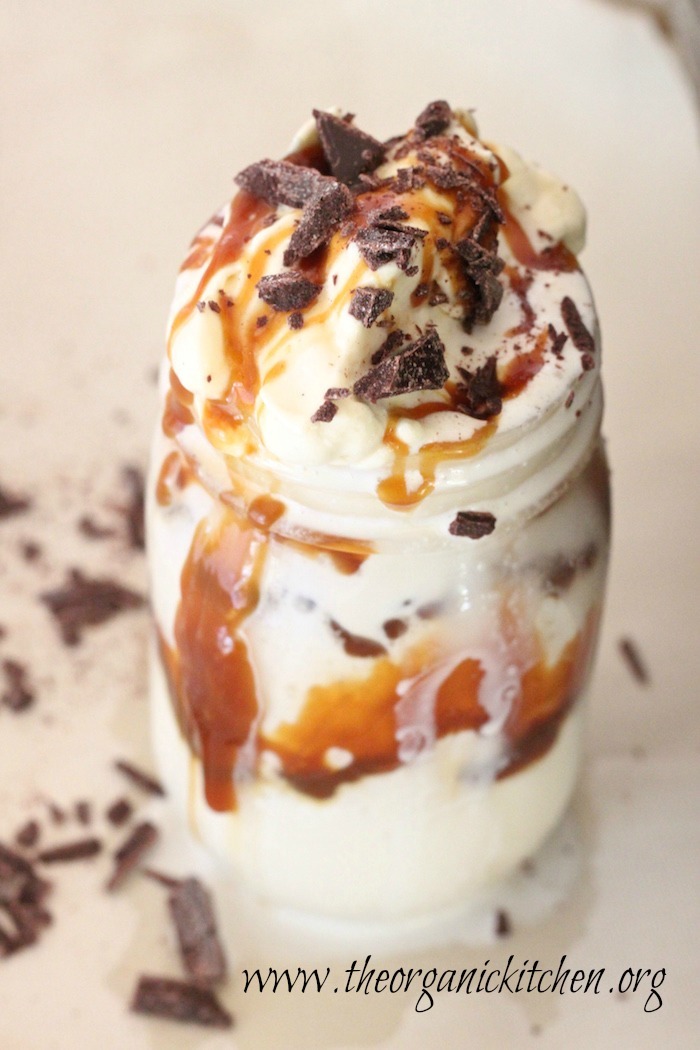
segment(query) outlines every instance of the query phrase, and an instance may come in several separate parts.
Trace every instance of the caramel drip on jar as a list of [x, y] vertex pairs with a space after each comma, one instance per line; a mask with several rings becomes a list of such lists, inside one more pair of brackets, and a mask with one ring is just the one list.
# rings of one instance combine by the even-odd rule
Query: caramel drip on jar
[[[409, 446], [396, 436], [396, 425], [401, 418], [420, 418], [431, 413], [422, 410], [424, 406], [416, 406], [415, 410], [401, 410], [390, 415], [383, 441], [393, 451], [394, 457], [391, 473], [377, 485], [377, 495], [385, 505], [400, 510], [409, 509], [424, 499], [434, 489], [437, 467], [442, 461], [468, 458], [478, 453], [496, 430], [497, 423], [492, 420], [484, 424], [470, 438], [460, 442], [429, 442], [415, 454], [410, 453]], [[415, 464], [421, 480], [416, 488], [408, 490], [407, 470]], [[455, 411], [454, 406], [441, 403], [430, 411]]]
[[155, 491], [157, 504], [162, 507], [170, 506], [174, 501], [177, 493], [182, 490], [196, 478], [189, 463], [178, 448], [168, 453], [163, 461], [157, 478]]
[[507, 399], [518, 395], [542, 368], [546, 360], [545, 351], [549, 335], [548, 330], [543, 330], [539, 334], [532, 349], [518, 353], [499, 373], [499, 379], [503, 397]]

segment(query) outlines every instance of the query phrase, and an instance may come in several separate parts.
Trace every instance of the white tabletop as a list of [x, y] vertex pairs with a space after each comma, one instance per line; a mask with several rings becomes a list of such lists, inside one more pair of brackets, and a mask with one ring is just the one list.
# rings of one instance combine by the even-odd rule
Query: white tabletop
[[[402, 962], [440, 968], [532, 959], [620, 975], [627, 967], [666, 971], [660, 1010], [644, 1013], [650, 977], [635, 995], [602, 994], [437, 996], [433, 1009], [417, 1014], [410, 996], [243, 994], [241, 969], [251, 965], [325, 966], [328, 946], [299, 942], [298, 953], [257, 929], [255, 912], [241, 911], [205, 858], [182, 842], [164, 803], [149, 806], [166, 833], [153, 862], [178, 873], [197, 870], [216, 887], [233, 977], [221, 995], [238, 1020], [232, 1033], [211, 1033], [132, 1016], [125, 1007], [139, 972], [179, 974], [160, 888], [137, 877], [116, 896], [102, 893], [109, 858], [54, 868], [53, 924], [37, 946], [0, 963], [0, 1046], [5, 1050], [141, 1050], [147, 1048], [324, 1050], [489, 1047], [689, 1047], [698, 1046], [699, 727], [698, 388], [700, 173], [693, 95], [673, 51], [646, 15], [600, 0], [341, 1], [223, 0], [6, 2], [0, 7], [1, 89], [0, 219], [2, 342], [0, 377], [0, 486], [32, 496], [32, 510], [0, 522], [0, 658], [26, 662], [37, 696], [33, 709], [17, 715], [0, 706], [0, 840], [8, 841], [26, 818], [41, 817], [47, 843], [70, 834], [46, 820], [45, 798], [66, 807], [84, 797], [102, 808], [121, 793], [139, 799], [111, 767], [116, 756], [150, 764], [147, 727], [147, 612], [124, 613], [66, 649], [37, 594], [61, 583], [69, 565], [145, 590], [145, 559], [120, 536], [90, 541], [75, 526], [83, 513], [118, 527], [124, 463], [144, 464], [156, 409], [153, 381], [174, 276], [191, 234], [232, 190], [231, 175], [254, 159], [279, 155], [313, 106], [343, 105], [357, 114], [359, 125], [381, 138], [407, 127], [426, 102], [441, 97], [475, 108], [482, 131], [571, 180], [589, 207], [589, 243], [582, 260], [595, 290], [604, 336], [608, 436], [615, 497], [614, 552], [605, 623], [593, 689], [586, 776], [567, 833], [576, 847], [568, 900], [538, 921], [515, 921], [512, 938], [410, 953]], [[635, 681], [617, 651], [621, 636], [634, 638], [652, 673], [647, 687]], [[35, 561], [20, 554], [28, 539], [43, 547]], [[100, 819], [94, 826], [113, 845], [120, 837]]]

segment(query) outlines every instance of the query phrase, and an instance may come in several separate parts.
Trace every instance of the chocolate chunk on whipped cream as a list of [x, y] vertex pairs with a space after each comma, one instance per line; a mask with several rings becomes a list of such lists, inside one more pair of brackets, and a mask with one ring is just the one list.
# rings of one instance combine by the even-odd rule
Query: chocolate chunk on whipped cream
[[441, 389], [450, 375], [444, 361], [444, 347], [436, 331], [432, 330], [405, 348], [387, 357], [371, 368], [354, 384], [353, 393], [357, 397], [372, 403], [384, 398], [429, 389]]
[[394, 299], [394, 294], [391, 290], [365, 286], [353, 289], [349, 313], [363, 324], [365, 328], [370, 328], [384, 311], [388, 309]]
[[488, 535], [494, 531], [496, 524], [496, 520], [493, 514], [489, 512], [469, 511], [458, 511], [448, 530], [452, 535], [478, 539]]
[[328, 112], [314, 110], [313, 113], [324, 154], [334, 176], [343, 183], [349, 186], [356, 184], [360, 175], [373, 171], [385, 157], [385, 148], [382, 143], [353, 125], [350, 119], [342, 119]]
[[320, 286], [312, 282], [296, 271], [288, 272], [262, 277], [257, 286], [259, 297], [274, 309], [280, 311], [300, 310], [309, 305], [318, 295], [320, 291]]
[[453, 117], [451, 108], [445, 100], [438, 100], [428, 104], [416, 119], [415, 124], [417, 131], [426, 139], [439, 134], [447, 129]]

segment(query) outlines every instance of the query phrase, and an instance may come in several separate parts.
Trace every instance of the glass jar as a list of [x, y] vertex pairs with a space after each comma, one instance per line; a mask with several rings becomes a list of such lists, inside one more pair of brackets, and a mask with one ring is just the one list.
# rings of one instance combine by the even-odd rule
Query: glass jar
[[[158, 645], [152, 682], [154, 741], [163, 779], [201, 838], [232, 865], [262, 898], [272, 903], [338, 919], [387, 920], [437, 914], [462, 907], [483, 887], [504, 876], [535, 851], [560, 818], [572, 794], [579, 762], [583, 706], [601, 613], [609, 539], [608, 473], [600, 437], [602, 395], [597, 378], [580, 408], [561, 403], [556, 413], [503, 436], [497, 446], [474, 441], [451, 460], [402, 459], [401, 478], [413, 470], [422, 481], [421, 500], [402, 499], [399, 475], [385, 479], [382, 501], [364, 479], [340, 467], [295, 471], [254, 456], [233, 459], [215, 451], [192, 422], [186, 391], [164, 377], [165, 431], [157, 436], [148, 510], [149, 550]], [[447, 527], [458, 508], [495, 513], [497, 525], [489, 535], [453, 535]]]

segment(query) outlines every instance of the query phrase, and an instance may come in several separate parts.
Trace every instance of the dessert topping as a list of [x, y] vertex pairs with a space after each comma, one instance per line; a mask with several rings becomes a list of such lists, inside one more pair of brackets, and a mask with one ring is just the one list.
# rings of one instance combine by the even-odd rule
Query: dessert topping
[[350, 314], [362, 323], [364, 327], [370, 328], [381, 314], [391, 305], [395, 294], [391, 290], [372, 287], [360, 287], [353, 290], [352, 297], [349, 309]]
[[478, 539], [488, 535], [493, 532], [496, 524], [496, 519], [490, 512], [468, 511], [459, 511], [449, 526], [449, 531], [452, 535]]
[[360, 175], [373, 171], [384, 160], [385, 150], [383, 144], [351, 124], [351, 118], [342, 119], [328, 112], [314, 110], [313, 113], [324, 154], [334, 176], [342, 183], [351, 186], [357, 182]]
[[403, 349], [386, 356], [377, 364], [372, 367], [354, 384], [353, 393], [359, 398], [372, 403], [383, 398], [426, 389], [441, 389], [450, 376], [444, 360], [444, 347], [436, 331], [432, 329], [423, 336]]
[[309, 305], [318, 295], [320, 291], [320, 286], [315, 284], [296, 271], [286, 272], [262, 277], [257, 285], [259, 297], [274, 309], [278, 311], [300, 310]]

